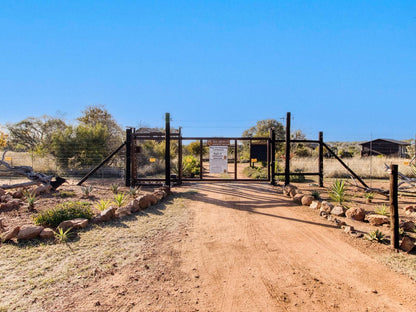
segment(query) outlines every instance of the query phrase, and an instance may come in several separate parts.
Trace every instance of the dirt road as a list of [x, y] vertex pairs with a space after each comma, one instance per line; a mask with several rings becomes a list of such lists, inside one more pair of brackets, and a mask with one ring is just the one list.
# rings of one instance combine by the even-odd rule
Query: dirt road
[[186, 205], [191, 217], [189, 223], [172, 232], [163, 234], [148, 247], [134, 266], [123, 268], [95, 283], [89, 285], [89, 289], [100, 289], [95, 292], [81, 290], [67, 298], [65, 309], [76, 308], [80, 311], [280, 311], [416, 311], [416, 284], [408, 278], [390, 270], [347, 242], [345, 234], [315, 214], [306, 214], [281, 196], [277, 196], [272, 187], [266, 184], [221, 183], [215, 184], [201, 183], [181, 187], [174, 192], [197, 191], [188, 197]]

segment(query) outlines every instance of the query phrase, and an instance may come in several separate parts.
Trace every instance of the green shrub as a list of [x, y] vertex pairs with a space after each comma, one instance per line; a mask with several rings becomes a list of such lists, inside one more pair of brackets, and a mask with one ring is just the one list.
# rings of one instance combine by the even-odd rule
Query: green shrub
[[374, 212], [377, 214], [385, 216], [389, 216], [390, 208], [388, 207], [384, 204], [381, 204], [383, 205], [377, 207]]
[[185, 157], [184, 156], [182, 163], [182, 176], [185, 177], [192, 177], [200, 175], [200, 162], [193, 156], [189, 155]]
[[251, 178], [256, 179], [267, 179], [267, 169], [263, 167], [260, 167], [254, 166], [252, 167], [246, 167], [243, 172], [244, 172], [244, 174]]
[[345, 181], [343, 180], [338, 180], [337, 178], [331, 187], [329, 194], [330, 198], [341, 205], [346, 199], [346, 190]]
[[62, 221], [75, 219], [76, 218], [84, 218], [89, 219], [93, 217], [93, 213], [90, 207], [91, 204], [86, 202], [73, 201], [69, 201], [57, 205], [55, 208], [42, 211], [35, 216], [34, 219], [35, 224], [50, 227], [57, 227]]
[[372, 241], [383, 242], [383, 241], [385, 237], [384, 233], [380, 231], [378, 229], [373, 231], [372, 231], [365, 235], [365, 238]]

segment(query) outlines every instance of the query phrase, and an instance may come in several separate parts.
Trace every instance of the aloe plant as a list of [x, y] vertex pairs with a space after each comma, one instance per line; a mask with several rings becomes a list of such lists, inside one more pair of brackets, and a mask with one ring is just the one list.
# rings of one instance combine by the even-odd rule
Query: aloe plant
[[122, 207], [122, 206], [126, 200], [127, 199], [125, 194], [123, 193], [119, 193], [115, 194], [114, 198], [115, 204], [116, 204], [118, 208]]
[[345, 181], [343, 180], [338, 180], [337, 178], [331, 187], [329, 194], [330, 198], [334, 201], [342, 205], [343, 202], [346, 201], [346, 190]]

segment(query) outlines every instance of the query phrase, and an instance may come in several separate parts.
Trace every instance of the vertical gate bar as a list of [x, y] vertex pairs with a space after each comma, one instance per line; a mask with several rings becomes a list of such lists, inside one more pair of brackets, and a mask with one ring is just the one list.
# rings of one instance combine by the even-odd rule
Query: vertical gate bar
[[132, 130], [133, 129], [130, 128], [126, 129], [126, 157], [125, 180], [125, 186], [127, 186], [127, 187], [131, 186], [131, 152], [132, 134]]
[[290, 182], [290, 144], [291, 146], [290, 139], [290, 131], [291, 113], [289, 112], [287, 112], [286, 123], [286, 135], [285, 146], [286, 150], [285, 169], [285, 185], [288, 185]]
[[237, 161], [238, 157], [237, 152], [237, 139], [235, 139], [234, 149], [235, 147], [234, 156], [234, 169], [235, 171], [234, 176], [234, 180], [237, 180], [238, 176], [237, 178]]
[[391, 164], [390, 183], [390, 191], [389, 195], [390, 209], [391, 221], [390, 219], [392, 230], [392, 236], [391, 243], [393, 248], [398, 249], [399, 247], [399, 226], [398, 203], [398, 164]]
[[271, 159], [270, 163], [271, 167], [271, 184], [274, 185], [276, 184], [275, 177], [275, 130], [272, 128], [270, 131], [271, 140], [270, 145], [271, 143]]
[[137, 174], [137, 166], [136, 147], [135, 132], [135, 128], [132, 128], [132, 134], [131, 153], [131, 178], [130, 176], [132, 186], [135, 186], [136, 182]]
[[322, 187], [323, 187], [323, 150], [323, 132], [319, 132], [319, 186]]
[[166, 116], [165, 123], [166, 121], [165, 132], [165, 180], [165, 185], [170, 186], [170, 138], [170, 114], [166, 112]]
[[270, 164], [271, 160], [271, 156], [270, 139], [271, 130], [270, 128], [269, 135], [269, 139], [268, 139], [266, 144], [267, 162], [267, 179], [270, 183], [271, 173], [271, 168]]
[[178, 184], [181, 185], [182, 183], [182, 142], [181, 127], [179, 127], [178, 145], [178, 180]]
[[204, 179], [203, 178], [203, 141], [204, 140], [200, 139], [200, 180]]

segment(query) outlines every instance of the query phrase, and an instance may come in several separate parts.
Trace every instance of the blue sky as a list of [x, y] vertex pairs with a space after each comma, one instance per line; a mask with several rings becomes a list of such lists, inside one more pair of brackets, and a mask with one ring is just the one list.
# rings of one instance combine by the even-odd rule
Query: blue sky
[[103, 104], [122, 126], [163, 126], [165, 112], [171, 112], [173, 127], [182, 126], [185, 136], [238, 136], [258, 120], [272, 118], [280, 120], [289, 110], [293, 115], [292, 126], [305, 132], [309, 138], [316, 138], [321, 130], [326, 141], [363, 141], [378, 137], [398, 139], [414, 138], [416, 131], [416, 1], [260, 1], [0, 1], [0, 124], [19, 121], [27, 117], [46, 114], [64, 117], [70, 123], [89, 105]]

